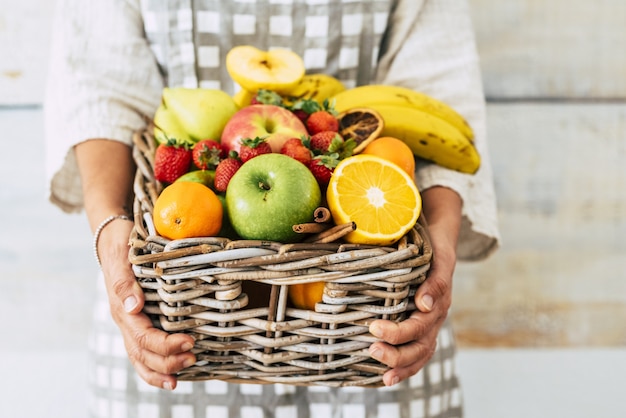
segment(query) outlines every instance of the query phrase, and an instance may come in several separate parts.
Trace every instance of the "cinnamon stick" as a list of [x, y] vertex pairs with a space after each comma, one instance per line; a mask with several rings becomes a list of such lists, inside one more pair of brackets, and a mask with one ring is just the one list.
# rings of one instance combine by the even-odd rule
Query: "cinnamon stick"
[[329, 209], [325, 207], [321, 206], [314, 211], [314, 218], [315, 222], [320, 223], [325, 223], [331, 220], [331, 213]]
[[348, 222], [348, 223], [337, 225], [322, 232], [311, 236], [305, 240], [305, 242], [316, 243], [328, 243], [333, 242], [348, 234], [356, 229], [356, 223], [352, 222]]
[[330, 224], [326, 224], [315, 222], [310, 223], [305, 223], [293, 225], [293, 231], [297, 233], [301, 233], [306, 234], [306, 233], [313, 234], [319, 233], [328, 229], [333, 226]]

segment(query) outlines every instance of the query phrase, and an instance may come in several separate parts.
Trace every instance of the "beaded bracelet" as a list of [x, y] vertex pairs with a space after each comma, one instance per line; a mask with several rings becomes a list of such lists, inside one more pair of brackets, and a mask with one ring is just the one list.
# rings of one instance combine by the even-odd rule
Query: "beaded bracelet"
[[94, 234], [93, 245], [93, 250], [96, 261], [99, 267], [101, 267], [101, 264], [97, 248], [99, 238], [102, 231], [107, 225], [113, 221], [118, 219], [130, 221], [131, 220], [128, 216], [124, 215], [111, 215], [102, 221], [97, 228]]

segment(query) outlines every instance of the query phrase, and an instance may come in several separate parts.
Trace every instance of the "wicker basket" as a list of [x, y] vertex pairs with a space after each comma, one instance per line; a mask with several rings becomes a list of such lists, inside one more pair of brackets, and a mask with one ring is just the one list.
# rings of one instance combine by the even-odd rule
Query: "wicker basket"
[[[368, 355], [368, 346], [377, 340], [368, 331], [368, 325], [375, 319], [403, 320], [414, 307], [413, 298], [416, 289], [426, 276], [433, 252], [422, 220], [393, 247], [362, 246], [342, 243], [339, 233], [320, 232], [296, 244], [211, 237], [170, 241], [156, 234], [152, 222], [152, 207], [163, 186], [153, 179], [152, 165], [155, 146], [153, 138], [147, 131], [135, 134], [134, 158], [138, 166], [134, 186], [134, 228], [130, 243], [130, 260], [146, 298], [145, 310], [157, 327], [169, 332], [180, 332], [192, 335], [196, 341], [193, 350], [198, 360], [196, 364], [179, 372], [176, 376], [181, 380], [205, 380], [214, 379], [242, 383], [281, 383], [297, 385], [350, 386], [376, 387], [382, 385], [382, 376], [388, 368]], [[324, 300], [312, 311], [292, 308], [287, 295], [289, 285], [325, 281]]]

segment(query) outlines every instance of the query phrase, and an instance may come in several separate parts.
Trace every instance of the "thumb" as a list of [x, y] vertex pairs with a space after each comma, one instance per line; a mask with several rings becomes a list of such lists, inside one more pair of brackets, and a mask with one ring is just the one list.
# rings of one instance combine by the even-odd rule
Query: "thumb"
[[422, 312], [426, 313], [431, 311], [433, 307], [434, 303], [434, 299], [430, 294], [425, 291], [421, 292], [421, 294], [418, 292], [415, 297], [415, 303], [417, 308]]
[[128, 313], [138, 313], [143, 309], [143, 305], [144, 301], [142, 293], [133, 292], [127, 295], [122, 296], [123, 304], [124, 311]]
[[415, 303], [418, 310], [425, 313], [431, 312], [435, 308], [438, 303], [443, 305], [438, 307], [446, 310], [449, 306], [451, 298], [452, 280], [453, 269], [446, 269], [433, 262], [433, 266], [427, 278], [418, 288], [415, 295]]
[[107, 290], [109, 294], [111, 304], [117, 304], [127, 313], [139, 313], [143, 309], [145, 298], [141, 287], [138, 283], [129, 265], [126, 269], [117, 274], [109, 274], [105, 280], [107, 284]]

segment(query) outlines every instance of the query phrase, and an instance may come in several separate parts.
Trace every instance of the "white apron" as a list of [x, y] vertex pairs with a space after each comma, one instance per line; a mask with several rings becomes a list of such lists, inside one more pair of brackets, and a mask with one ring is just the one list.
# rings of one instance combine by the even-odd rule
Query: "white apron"
[[[381, 41], [392, 4], [390, 0], [141, 0], [146, 34], [167, 84], [173, 86], [219, 88], [232, 94], [239, 89], [231, 80], [224, 65], [225, 55], [231, 47], [239, 44], [252, 45], [265, 50], [275, 47], [290, 48], [303, 57], [307, 71], [331, 74], [340, 79], [348, 87], [368, 83], [373, 79]], [[297, 387], [285, 385], [240, 385], [217, 381], [195, 382], [180, 382], [175, 391], [171, 392], [149, 386], [138, 377], [128, 360], [121, 335], [111, 319], [105, 290], [101, 276], [90, 344], [92, 365], [90, 377], [90, 412], [94, 417], [129, 418], [341, 418], [419, 418], [460, 418], [462, 414], [461, 394], [455, 368], [455, 348], [452, 332], [447, 322], [439, 334], [437, 352], [426, 367], [411, 379], [389, 388], [370, 389], [356, 388]]]

